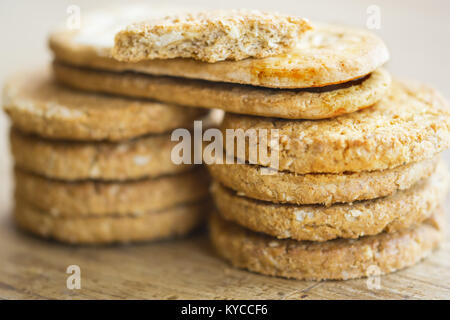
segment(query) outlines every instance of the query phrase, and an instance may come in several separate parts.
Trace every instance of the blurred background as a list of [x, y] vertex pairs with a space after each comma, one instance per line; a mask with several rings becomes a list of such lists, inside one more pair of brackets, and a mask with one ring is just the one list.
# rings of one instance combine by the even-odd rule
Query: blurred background
[[[317, 21], [333, 22], [362, 27], [377, 27], [371, 19], [379, 12], [379, 29], [372, 30], [385, 40], [391, 52], [391, 59], [388, 65], [389, 70], [399, 77], [416, 79], [434, 86], [442, 92], [446, 97], [450, 99], [450, 1], [446, 0], [342, 0], [338, 1], [324, 0], [303, 1], [299, 0], [224, 0], [156, 1], [146, 0], [147, 4], [169, 4], [210, 8], [245, 8], [277, 11], [283, 13], [294, 14]], [[46, 41], [48, 32], [57, 24], [63, 22], [68, 16], [67, 9], [71, 4], [81, 7], [81, 14], [90, 9], [116, 4], [141, 1], [87, 0], [42, 0], [38, 1], [24, 0], [0, 0], [0, 39], [2, 39], [2, 47], [0, 51], [0, 84], [3, 85], [3, 81], [8, 74], [30, 67], [47, 63], [51, 60]], [[5, 115], [0, 113], [0, 166], [1, 184], [0, 201], [9, 203], [10, 195], [10, 159], [8, 154], [7, 129], [9, 125]], [[448, 162], [450, 158], [448, 153], [445, 156]]]

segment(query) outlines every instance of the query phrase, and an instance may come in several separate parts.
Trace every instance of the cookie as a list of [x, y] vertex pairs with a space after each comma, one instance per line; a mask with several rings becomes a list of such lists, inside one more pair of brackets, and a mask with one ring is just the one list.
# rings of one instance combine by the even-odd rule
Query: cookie
[[180, 142], [172, 142], [169, 134], [147, 136], [137, 139], [115, 143], [109, 142], [83, 142], [50, 140], [22, 133], [12, 128], [10, 135], [11, 150], [16, 166], [27, 171], [50, 178], [65, 180], [81, 180], [85, 179], [108, 180], [127, 180], [156, 177], [164, 175], [181, 173], [191, 169], [194, 165], [186, 164], [178, 165], [172, 162], [171, 157], [172, 148]]
[[258, 233], [250, 231], [223, 219], [216, 214], [211, 216], [210, 227], [211, 239], [219, 255], [236, 267], [267, 275], [306, 280], [323, 280], [327, 279], [342, 280], [386, 274], [415, 264], [430, 254], [445, 238], [445, 219], [442, 210], [438, 209], [434, 216], [417, 227], [403, 230], [395, 233], [384, 233], [372, 236], [363, 237], [357, 240], [347, 239], [340, 239], [324, 242], [318, 242], [287, 240], [280, 240]]
[[18, 169], [15, 170], [15, 194], [18, 199], [22, 199], [33, 206], [51, 214], [55, 217], [79, 218], [85, 216], [104, 216], [112, 214], [123, 216], [128, 215], [141, 215], [145, 212], [163, 210], [184, 203], [191, 203], [206, 198], [208, 194], [209, 179], [204, 169], [200, 168], [189, 172], [151, 179], [146, 179], [118, 182], [84, 181], [68, 182], [44, 178]]
[[[299, 174], [314, 173], [335, 173], [383, 170], [414, 162], [432, 158], [438, 153], [448, 148], [450, 143], [450, 105], [438, 92], [427, 86], [412, 82], [394, 81], [387, 95], [373, 107], [331, 119], [311, 121], [300, 121], [246, 116], [227, 113], [221, 125], [225, 139], [230, 140], [233, 136], [226, 137], [225, 129], [233, 129], [235, 134], [239, 128], [256, 140], [252, 145], [257, 147], [257, 152], [271, 154], [270, 149], [277, 153], [273, 158], [278, 157], [277, 171], [287, 171]], [[233, 150], [231, 145], [227, 151], [228, 155], [249, 160], [249, 146], [247, 142], [241, 150]], [[264, 158], [252, 159], [252, 164], [270, 165]], [[267, 129], [269, 143], [266, 143], [264, 132], [260, 129]], [[261, 145], [258, 140], [262, 134]]]
[[57, 30], [50, 35], [49, 44], [57, 60], [72, 65], [114, 71], [133, 71], [156, 75], [163, 75], [223, 82], [229, 82], [276, 88], [300, 88], [317, 87], [346, 82], [365, 76], [382, 66], [389, 58], [388, 50], [382, 40], [372, 33], [366, 30], [337, 26], [320, 26], [315, 24], [315, 29], [307, 33], [301, 39], [295, 49], [286, 54], [260, 59], [251, 58], [238, 61], [225, 61], [214, 63], [201, 62], [191, 59], [160, 59], [129, 63], [116, 61], [111, 55], [115, 33], [127, 24], [147, 18], [157, 17], [152, 8], [148, 11], [134, 7], [124, 8], [112, 12], [104, 11], [91, 14], [83, 13], [83, 25], [77, 30], [64, 28]]
[[418, 225], [427, 218], [444, 199], [447, 191], [449, 178], [445, 167], [441, 167], [436, 174], [406, 190], [402, 190], [386, 197], [346, 204], [336, 204], [329, 207], [317, 205], [298, 205], [276, 204], [269, 202], [251, 199], [240, 195], [216, 183], [212, 186], [212, 193], [219, 213], [225, 218], [254, 231], [265, 233], [278, 238], [290, 238], [298, 240], [325, 241], [338, 238], [356, 238], [366, 235], [374, 235], [384, 232], [392, 232]]
[[66, 218], [56, 217], [49, 213], [38, 209], [19, 199], [17, 199], [14, 211], [14, 218], [19, 227], [38, 236], [72, 244], [105, 244], [161, 240], [185, 235], [192, 231], [202, 223], [210, 205], [207, 200], [190, 204], [185, 204], [158, 211], [148, 212], [138, 216], [119, 216], [113, 215]]
[[361, 200], [367, 200], [387, 196], [398, 190], [403, 190], [407, 189], [420, 180], [429, 176], [434, 172], [439, 161], [439, 156], [431, 159], [400, 166], [392, 169], [373, 171], [363, 171], [355, 173], [347, 172], [339, 174], [307, 174], [299, 175], [294, 173], [280, 171], [267, 175], [262, 171], [267, 168], [255, 165], [243, 164], [214, 164], [208, 165], [208, 169], [214, 179], [225, 186], [234, 190], [240, 194], [250, 198], [278, 203], [303, 204], [321, 204], [329, 206], [334, 203], [346, 203]]
[[138, 62], [143, 60], [154, 59], [191, 58], [212, 63], [225, 60], [233, 60], [238, 61], [247, 58], [262, 58], [285, 53], [294, 48], [297, 42], [304, 33], [313, 28], [307, 20], [293, 16], [259, 12], [258, 10], [222, 10], [191, 12], [187, 12], [183, 14], [169, 15], [162, 18], [133, 23], [117, 33], [112, 54], [116, 60], [128, 62]]
[[130, 73], [111, 72], [75, 67], [56, 62], [53, 65], [55, 77], [62, 83], [75, 88], [90, 91], [134, 97], [147, 98], [194, 107], [216, 108], [235, 113], [292, 119], [317, 119], [328, 118], [356, 111], [372, 105], [378, 101], [386, 94], [391, 82], [390, 74], [382, 68], [376, 70], [366, 77], [343, 84], [329, 86], [318, 89], [274, 89], [198, 80]]
[[47, 68], [42, 68], [37, 70], [17, 74], [6, 82], [3, 93], [3, 106], [15, 126], [23, 131], [37, 134], [44, 137], [74, 140], [122, 140], [147, 134], [168, 132], [179, 127], [192, 127], [193, 121], [206, 116], [206, 111], [198, 108], [184, 108], [178, 105], [161, 103], [142, 99], [129, 99], [76, 91], [56, 84]]

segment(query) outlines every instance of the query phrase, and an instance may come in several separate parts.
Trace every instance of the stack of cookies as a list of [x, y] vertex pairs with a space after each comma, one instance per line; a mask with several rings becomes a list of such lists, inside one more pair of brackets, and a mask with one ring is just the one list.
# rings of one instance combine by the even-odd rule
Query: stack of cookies
[[[239, 114], [227, 112], [221, 126], [227, 142], [224, 146], [227, 160], [231, 158], [234, 162], [217, 163], [209, 166], [214, 182], [212, 190], [218, 214], [212, 216], [210, 225], [212, 241], [219, 254], [236, 266], [267, 275], [309, 280], [346, 279], [385, 274], [414, 264], [429, 254], [444, 238], [445, 217], [442, 207], [448, 185], [447, 171], [438, 154], [449, 147], [450, 139], [450, 109], [448, 103], [433, 89], [421, 84], [390, 79], [389, 74], [380, 67], [389, 59], [387, 49], [381, 41], [367, 32], [333, 27], [318, 27], [289, 54], [251, 62], [251, 68], [242, 70], [242, 74], [258, 71], [257, 81], [250, 77], [247, 84], [261, 87], [245, 87], [245, 91], [258, 90], [261, 103], [256, 103], [244, 96]], [[247, 138], [243, 148], [236, 143], [229, 143], [227, 133], [240, 131]], [[275, 154], [277, 160], [274, 168], [262, 154]], [[261, 136], [259, 132], [268, 132], [268, 137]]]
[[[447, 102], [432, 89], [423, 85], [391, 80], [389, 73], [381, 67], [389, 58], [388, 49], [379, 38], [366, 31], [334, 26], [315, 26], [314, 31], [305, 20], [276, 15], [268, 17], [254, 12], [227, 12], [179, 16], [130, 25], [115, 35], [115, 47], [111, 52], [113, 32], [119, 29], [114, 23], [101, 30], [55, 33], [49, 42], [55, 54], [54, 72], [59, 81], [79, 89], [144, 98], [195, 107], [220, 108], [227, 112], [222, 124], [223, 138], [228, 130], [243, 131], [248, 141], [240, 151], [236, 144], [225, 145], [226, 159], [232, 159], [231, 163], [213, 163], [208, 166], [215, 181], [212, 190], [218, 212], [211, 216], [211, 238], [219, 253], [233, 264], [259, 273], [302, 279], [346, 279], [390, 272], [414, 264], [434, 249], [443, 238], [443, 215], [441, 206], [446, 192], [448, 179], [438, 154], [449, 146], [450, 138], [450, 114]], [[254, 145], [260, 150], [277, 155], [277, 166], [269, 171], [267, 160], [251, 156]], [[113, 13], [109, 21], [123, 21], [127, 10], [121, 10], [120, 17]], [[268, 132], [270, 136], [261, 140], [258, 131]], [[110, 39], [105, 48], [98, 39]], [[89, 25], [96, 26], [94, 17]]]
[[[433, 90], [422, 85], [393, 81], [389, 93], [372, 107], [336, 118], [319, 120], [291, 120], [227, 114], [222, 125], [223, 129], [278, 129], [280, 138], [279, 151], [279, 168], [268, 175], [263, 163], [249, 164], [213, 164], [209, 168], [214, 179], [213, 194], [219, 215], [214, 216], [211, 222], [212, 241], [221, 255], [237, 266], [265, 274], [301, 279], [348, 279], [387, 273], [412, 265], [430, 253], [443, 240], [445, 219], [442, 207], [448, 184], [448, 172], [437, 156], [449, 143], [450, 114], [447, 103]], [[267, 144], [258, 141], [259, 147], [267, 148]]]
[[122, 98], [78, 91], [64, 87], [55, 82], [49, 70], [44, 68], [16, 75], [7, 81], [4, 88], [4, 108], [12, 120], [13, 127], [10, 133], [11, 148], [15, 164], [15, 219], [20, 227], [40, 236], [76, 244], [92, 244], [154, 240], [187, 234], [200, 224], [209, 208], [208, 195], [208, 177], [204, 168], [190, 164], [177, 165], [171, 159], [172, 148], [177, 143], [171, 141], [170, 131], [177, 128], [191, 128], [194, 120], [207, 117], [205, 110], [155, 102], [150, 100]]
[[[382, 67], [389, 58], [388, 50], [379, 38], [367, 31], [329, 25], [310, 25], [305, 19], [245, 11], [219, 12], [183, 15], [127, 25], [152, 14], [144, 9], [124, 8], [84, 17], [82, 29], [60, 30], [52, 34], [49, 43], [55, 57], [53, 68], [56, 79], [71, 88], [137, 99], [153, 99], [162, 103], [205, 108], [217, 108], [227, 111], [221, 127], [224, 140], [228, 132], [242, 132], [247, 140], [242, 149], [236, 143], [224, 144], [225, 164], [220, 153], [208, 167], [214, 179], [212, 190], [217, 209], [210, 219], [211, 239], [219, 254], [238, 267], [265, 274], [301, 279], [347, 279], [390, 272], [414, 264], [435, 249], [443, 238], [444, 214], [441, 206], [447, 189], [448, 177], [438, 155], [450, 144], [450, 112], [448, 104], [435, 90], [420, 84], [394, 80]], [[64, 172], [72, 178], [79, 166], [74, 164], [69, 171], [57, 165], [55, 153], [40, 139], [31, 150], [42, 144], [39, 153], [49, 154], [45, 163], [52, 163], [53, 172]], [[261, 152], [277, 156], [276, 167], [261, 156]], [[21, 162], [23, 167], [36, 167], [36, 159]], [[108, 156], [122, 151], [101, 146]], [[178, 116], [188, 116], [194, 109], [185, 108]], [[105, 155], [95, 152], [95, 164]], [[41, 164], [39, 173], [48, 174], [47, 170]], [[264, 139], [258, 132], [269, 133]], [[69, 153], [64, 143], [60, 148]], [[258, 151], [256, 158], [253, 149], [256, 145]], [[29, 121], [19, 128], [29, 127]], [[66, 119], [68, 112], [61, 112]]]

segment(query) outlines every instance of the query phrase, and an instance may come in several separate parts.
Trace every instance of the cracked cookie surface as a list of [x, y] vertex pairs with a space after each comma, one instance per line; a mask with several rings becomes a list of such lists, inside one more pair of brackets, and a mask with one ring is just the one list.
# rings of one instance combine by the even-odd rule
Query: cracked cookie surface
[[293, 48], [304, 33], [312, 28], [307, 20], [298, 17], [273, 13], [269, 13], [252, 10], [242, 9], [238, 10], [213, 10], [181, 13], [134, 23], [119, 31], [115, 36], [115, 42], [112, 54], [116, 60], [128, 62], [137, 62], [149, 59], [159, 59], [190, 58], [211, 63], [226, 60], [238, 61], [247, 58], [262, 58], [284, 53]]

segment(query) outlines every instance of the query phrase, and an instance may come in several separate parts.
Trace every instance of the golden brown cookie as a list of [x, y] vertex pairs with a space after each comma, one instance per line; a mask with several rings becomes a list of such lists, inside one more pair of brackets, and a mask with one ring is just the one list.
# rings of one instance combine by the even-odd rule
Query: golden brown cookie
[[341, 239], [324, 242], [318, 242], [287, 240], [280, 240], [258, 233], [253, 232], [220, 218], [217, 214], [212, 215], [210, 223], [211, 239], [219, 255], [236, 267], [267, 275], [306, 280], [322, 280], [329, 279], [342, 280], [386, 274], [413, 265], [430, 254], [445, 238], [445, 218], [442, 210], [438, 209], [434, 216], [415, 228], [407, 229], [394, 233], [384, 233], [372, 236], [363, 237], [357, 240], [347, 239]]
[[157, 240], [186, 235], [202, 223], [210, 205], [207, 200], [189, 204], [184, 204], [158, 211], [148, 212], [138, 216], [131, 215], [127, 216], [118, 216], [114, 215], [65, 218], [61, 217], [56, 217], [49, 213], [36, 208], [17, 198], [14, 213], [15, 221], [22, 229], [42, 237], [73, 244], [106, 244]]
[[297, 174], [289, 172], [277, 171], [270, 174], [264, 174], [265, 167], [246, 164], [214, 164], [208, 165], [208, 169], [214, 179], [224, 185], [247, 197], [276, 203], [307, 204], [319, 204], [330, 205], [334, 203], [351, 202], [372, 199], [389, 195], [398, 190], [403, 190], [407, 189], [420, 180], [428, 177], [434, 172], [439, 161], [439, 156], [431, 159], [400, 166], [392, 169], [373, 171], [363, 171], [355, 173], [347, 172], [340, 174]]
[[142, 99], [129, 99], [76, 91], [56, 84], [47, 68], [43, 68], [18, 74], [8, 80], [3, 91], [3, 106], [15, 126], [23, 131], [37, 134], [44, 137], [75, 140], [122, 140], [147, 134], [168, 132], [179, 127], [192, 127], [194, 120], [202, 118], [206, 115], [206, 111], [196, 108], [184, 108], [177, 105], [161, 103]]
[[172, 142], [168, 134], [146, 136], [138, 139], [115, 143], [109, 142], [82, 142], [51, 140], [21, 133], [13, 128], [10, 133], [11, 150], [17, 167], [50, 178], [65, 180], [81, 180], [85, 179], [108, 180], [127, 180], [153, 177], [184, 172], [191, 169], [194, 165], [184, 164], [178, 165], [172, 162], [171, 157], [172, 148], [179, 142]]
[[215, 183], [212, 189], [212, 193], [219, 213], [225, 218], [252, 230], [265, 233], [278, 238], [291, 238], [297, 240], [326, 241], [337, 238], [356, 238], [366, 235], [373, 235], [383, 232], [392, 232], [418, 225], [427, 218], [444, 199], [447, 192], [449, 176], [443, 164], [434, 175], [406, 190], [399, 191], [390, 196], [347, 204], [336, 204], [329, 207], [317, 205], [299, 205], [276, 204], [269, 202], [251, 199], [244, 196], [240, 196], [233, 191]]
[[381, 68], [376, 70], [366, 77], [343, 84], [329, 86], [318, 89], [274, 89], [198, 80], [130, 73], [111, 72], [70, 66], [56, 61], [53, 65], [55, 76], [60, 82], [78, 89], [134, 97], [147, 98], [194, 107], [217, 108], [234, 113], [293, 119], [319, 119], [332, 117], [356, 111], [372, 105], [381, 99], [389, 88], [391, 81], [389, 73]]
[[216, 10], [181, 13], [154, 19], [147, 19], [143, 22], [137, 21], [117, 33], [115, 37], [115, 43], [112, 53], [113, 57], [119, 61], [134, 62], [151, 59], [191, 58], [212, 63], [225, 60], [242, 60], [249, 57], [262, 58], [279, 54], [285, 53], [294, 48], [304, 33], [312, 28], [307, 20], [293, 16], [262, 12], [255, 10], [239, 9], [241, 10]]
[[[124, 7], [114, 11], [105, 11], [83, 15], [83, 23], [78, 30], [63, 28], [51, 34], [49, 44], [57, 60], [73, 65], [113, 71], [133, 71], [157, 75], [165, 75], [186, 78], [200, 79], [221, 82], [229, 82], [276, 88], [302, 88], [331, 85], [350, 81], [369, 74], [384, 64], [389, 58], [388, 50], [382, 40], [372, 33], [366, 30], [337, 26], [317, 26], [300, 39], [296, 48], [288, 53], [277, 56], [260, 59], [251, 58], [239, 61], [225, 61], [214, 63], [201, 62], [191, 59], [166, 59], [148, 60], [135, 63], [118, 62], [111, 57], [115, 33], [128, 24], [148, 18], [158, 17], [153, 7], [149, 10]], [[167, 15], [163, 12], [160, 17]]]
[[184, 173], [156, 178], [117, 182], [83, 181], [69, 182], [44, 178], [18, 169], [15, 170], [15, 193], [17, 198], [22, 199], [33, 206], [51, 214], [56, 217], [106, 216], [110, 214], [121, 215], [141, 215], [145, 212], [163, 210], [184, 203], [192, 203], [208, 196], [209, 177], [203, 168]]
[[[222, 123], [222, 130], [231, 129], [236, 133], [238, 128], [256, 138], [257, 151], [274, 149], [279, 160], [278, 171], [287, 171], [299, 174], [312, 173], [335, 173], [383, 170], [414, 162], [432, 158], [438, 153], [448, 148], [450, 144], [450, 105], [436, 90], [424, 85], [410, 82], [394, 81], [386, 97], [370, 108], [335, 118], [315, 121], [286, 120], [238, 115], [227, 113]], [[259, 134], [264, 133], [261, 129], [267, 129], [269, 142], [258, 144]], [[247, 153], [246, 161], [248, 159], [249, 143], [241, 150]], [[253, 159], [257, 164], [268, 165], [260, 159]], [[244, 154], [240, 157], [237, 151], [233, 155], [243, 159]], [[280, 138], [272, 138], [271, 134], [278, 134]], [[279, 145], [278, 153], [276, 144], [277, 140]], [[230, 148], [227, 153], [234, 150]]]

